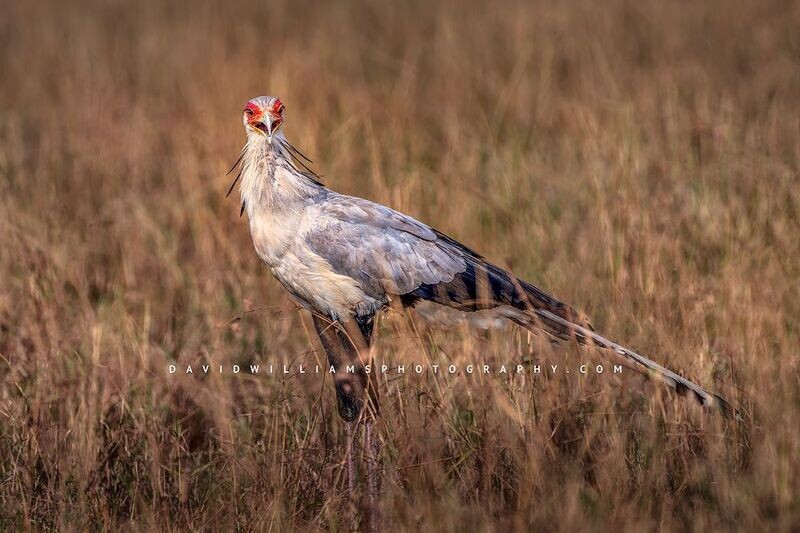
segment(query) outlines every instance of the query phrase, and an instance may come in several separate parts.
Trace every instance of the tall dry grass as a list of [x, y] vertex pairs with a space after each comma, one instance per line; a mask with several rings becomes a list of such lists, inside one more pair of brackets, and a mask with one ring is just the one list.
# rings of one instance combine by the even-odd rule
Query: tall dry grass
[[[342, 471], [343, 438], [329, 379], [322, 376], [168, 375], [168, 364], [323, 362], [308, 316], [296, 310], [256, 256], [237, 204], [224, 198], [227, 171], [244, 139], [239, 116], [245, 100], [258, 94], [278, 94], [288, 106], [286, 134], [310, 155], [330, 187], [389, 204], [432, 224], [589, 313], [597, 329], [721, 392], [747, 413], [739, 426], [708, 415], [630, 372], [615, 376], [388, 376], [382, 379], [383, 524], [396, 529], [710, 529], [791, 528], [800, 526], [800, 369], [800, 186], [800, 6], [791, 1], [497, 3], [247, 2], [208, 3], [50, 2], [4, 2], [0, 27], [0, 528], [348, 529], [351, 525]], [[390, 314], [379, 327], [378, 359], [397, 362], [538, 361], [572, 367], [602, 356], [572, 347], [544, 348], [513, 327], [494, 333], [429, 328], [417, 318]]]

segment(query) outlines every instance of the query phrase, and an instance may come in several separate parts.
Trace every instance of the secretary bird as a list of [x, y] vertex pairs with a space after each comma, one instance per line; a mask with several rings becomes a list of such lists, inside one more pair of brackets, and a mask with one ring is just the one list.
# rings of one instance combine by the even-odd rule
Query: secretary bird
[[[355, 423], [363, 419], [368, 468], [377, 458], [371, 422], [379, 412], [378, 392], [373, 373], [365, 372], [373, 337], [374, 317], [394, 300], [409, 308], [422, 300], [468, 312], [491, 309], [532, 332], [543, 332], [555, 339], [569, 339], [621, 357], [683, 395], [689, 394], [704, 408], [715, 408], [729, 417], [738, 417], [737, 411], [721, 397], [633, 351], [599, 335], [577, 311], [542, 290], [491, 263], [466, 246], [411, 217], [365, 199], [343, 195], [325, 187], [306, 165], [310, 160], [287, 140], [282, 130], [285, 120], [285, 107], [277, 97], [261, 96], [248, 101], [242, 115], [248, 141], [232, 170], [241, 167], [228, 192], [229, 196], [240, 177], [241, 212], [247, 212], [252, 239], [257, 253], [292, 296], [313, 315], [313, 323], [333, 369], [339, 415], [346, 421], [348, 438], [347, 457], [348, 485], [352, 493], [355, 474], [352, 445]], [[367, 487], [368, 493], [374, 496], [374, 487]], [[351, 364], [356, 372], [344, 371]]]

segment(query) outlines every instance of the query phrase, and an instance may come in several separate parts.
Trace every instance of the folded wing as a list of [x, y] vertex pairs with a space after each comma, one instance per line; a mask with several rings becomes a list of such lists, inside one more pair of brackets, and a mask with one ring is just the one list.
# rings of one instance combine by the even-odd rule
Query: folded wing
[[[408, 306], [421, 299], [467, 311], [509, 306], [522, 311], [546, 310], [568, 321], [585, 324], [585, 320], [573, 309], [529, 283], [490, 263], [474, 251], [421, 222], [387, 207], [354, 197], [337, 195], [327, 198], [315, 214], [313, 228], [304, 235], [305, 242], [313, 252], [324, 258], [338, 274], [349, 276], [358, 282], [366, 293], [376, 299], [397, 296]], [[542, 325], [547, 331], [560, 337], [566, 337], [571, 333], [560, 324], [545, 320]]]

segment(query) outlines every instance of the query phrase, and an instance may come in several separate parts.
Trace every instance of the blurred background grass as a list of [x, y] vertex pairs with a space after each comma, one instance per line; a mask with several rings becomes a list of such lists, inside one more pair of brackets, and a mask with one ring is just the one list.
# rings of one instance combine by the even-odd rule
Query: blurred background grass
[[[391, 205], [428, 222], [590, 314], [596, 328], [723, 394], [747, 412], [747, 424], [735, 425], [704, 414], [630, 372], [616, 377], [499, 377], [391, 376], [382, 380], [384, 457], [383, 512], [386, 527], [409, 529], [739, 529], [768, 526], [786, 531], [800, 525], [800, 372], [798, 368], [800, 249], [800, 5], [790, 1], [440, 2], [193, 2], [4, 2], [0, 28], [0, 524], [4, 528], [348, 529], [342, 470], [342, 431], [329, 382], [319, 376], [167, 375], [167, 364], [324, 361], [310, 325], [257, 259], [236, 201], [225, 200], [226, 172], [244, 141], [239, 113], [248, 97], [276, 94], [287, 104], [287, 136], [313, 158], [329, 187]], [[513, 327], [496, 333], [430, 329], [416, 317], [388, 316], [380, 325], [379, 358], [391, 361], [515, 362], [532, 358], [572, 366], [601, 357], [572, 347], [543, 348]]]

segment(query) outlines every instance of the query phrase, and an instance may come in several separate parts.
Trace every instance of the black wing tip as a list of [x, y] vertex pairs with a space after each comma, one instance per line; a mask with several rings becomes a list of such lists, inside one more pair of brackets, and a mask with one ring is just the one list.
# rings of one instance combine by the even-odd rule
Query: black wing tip
[[685, 383], [677, 382], [674, 388], [678, 395], [683, 396], [689, 392], [693, 392], [695, 398], [702, 407], [708, 410], [716, 411], [726, 418], [738, 422], [743, 422], [744, 419], [740, 411], [729, 402], [721, 396], [713, 392], [701, 391], [705, 393], [704, 395], [699, 391], [689, 388]]
[[417, 294], [416, 295], [417, 290], [399, 295], [401, 303], [404, 308], [413, 308], [420, 302], [422, 298]]
[[713, 405], [707, 406], [716, 408], [725, 418], [738, 422], [744, 422], [744, 418], [741, 412], [729, 402], [720, 396], [712, 393], [711, 396], [713, 399]]

